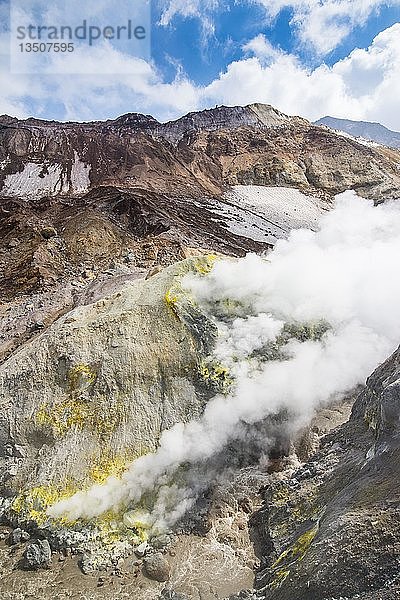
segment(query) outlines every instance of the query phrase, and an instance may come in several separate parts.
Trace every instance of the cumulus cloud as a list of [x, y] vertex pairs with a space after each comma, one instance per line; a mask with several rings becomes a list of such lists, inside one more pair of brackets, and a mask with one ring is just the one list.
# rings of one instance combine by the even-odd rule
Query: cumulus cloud
[[[245, 429], [248, 435], [256, 425], [283, 411], [287, 416], [287, 426], [292, 432], [309, 420], [316, 408], [339, 398], [366, 379], [367, 375], [397, 347], [400, 335], [400, 280], [394, 276], [400, 251], [400, 212], [398, 201], [375, 207], [372, 202], [360, 199], [350, 192], [339, 196], [335, 209], [322, 217], [319, 231], [299, 230], [292, 232], [288, 240], [281, 240], [266, 258], [251, 254], [241, 260], [219, 261], [207, 277], [188, 277], [184, 283], [196, 298], [203, 310], [214, 318], [220, 331], [220, 341], [215, 352], [215, 358], [227, 365], [234, 382], [228, 395], [218, 395], [209, 401], [200, 419], [178, 424], [162, 434], [157, 452], [144, 456], [133, 462], [121, 479], [111, 478], [102, 486], [95, 486], [49, 508], [49, 515], [56, 517], [91, 518], [107, 510], [125, 508], [127, 522], [136, 522], [138, 505], [150, 491], [154, 501], [146, 514], [139, 517], [156, 531], [173, 524], [193, 503], [201, 486], [199, 482], [189, 485], [191, 467], [204, 464], [221, 451], [228, 442], [240, 438]], [[182, 484], [182, 473], [189, 472], [189, 477]]]
[[[243, 46], [243, 58], [229, 64], [224, 72], [206, 86], [197, 86], [178, 68], [174, 79], [167, 83], [154, 64], [125, 54], [104, 42], [87, 51], [78, 51], [69, 58], [83, 75], [71, 75], [63, 70], [62, 62], [57, 63], [59, 75], [10, 75], [4, 68], [0, 73], [2, 92], [0, 99], [0, 111], [20, 117], [31, 115], [48, 117], [48, 111], [56, 105], [62, 119], [77, 120], [110, 118], [128, 112], [148, 112], [161, 120], [176, 118], [187, 112], [220, 104], [233, 105], [244, 105], [254, 102], [266, 102], [289, 114], [299, 114], [313, 120], [325, 115], [361, 120], [378, 121], [390, 128], [400, 130], [400, 116], [397, 99], [400, 95], [400, 24], [396, 24], [377, 35], [368, 49], [354, 49], [347, 57], [330, 67], [324, 64], [312, 69], [306, 68], [297, 57], [274, 47], [263, 34], [258, 35]], [[104, 75], [101, 71], [104, 60], [113, 66], [114, 75]], [[0, 45], [5, 46], [6, 40], [0, 36]], [[56, 55], [52, 61], [61, 61]], [[55, 71], [55, 62], [50, 69]]]
[[345, 118], [379, 121], [394, 129], [400, 129], [400, 116], [395, 99], [400, 95], [400, 24], [396, 24], [377, 35], [368, 49], [355, 49], [349, 56], [330, 67], [323, 64], [314, 69], [308, 69], [302, 65], [296, 56], [274, 49], [264, 36], [260, 35], [243, 47], [249, 56], [231, 63], [223, 73], [201, 91], [203, 104], [211, 103], [244, 104], [257, 101], [269, 103], [290, 114], [300, 114], [313, 120], [327, 114]]
[[[53, 55], [44, 74], [13, 74], [4, 69], [0, 72], [0, 80], [2, 92], [0, 99], [0, 112], [20, 117], [33, 116], [49, 118], [49, 110], [59, 110], [62, 120], [92, 120], [105, 119], [128, 112], [149, 112], [165, 120], [187, 112], [197, 105], [198, 95], [196, 87], [179, 69], [171, 82], [165, 82], [153, 63], [127, 54], [110, 45], [106, 40], [92, 47], [79, 47], [72, 53], [67, 56]], [[108, 74], [104, 74], [103, 65], [106, 61]]]
[[251, 0], [255, 3], [262, 5], [271, 18], [275, 18], [282, 9], [291, 8], [293, 12], [291, 23], [296, 29], [302, 43], [312, 46], [316, 52], [323, 55], [328, 53], [339, 45], [355, 27], [365, 25], [372, 13], [377, 12], [381, 6], [396, 6], [400, 4], [399, 0], [287, 0]]
[[264, 59], [271, 61], [277, 60], [285, 55], [285, 53], [273, 46], [264, 34], [260, 34], [242, 46], [242, 50], [246, 53], [253, 54], [258, 57]]
[[[240, 0], [244, 4], [255, 4], [261, 6], [265, 11], [270, 20], [275, 19], [283, 9], [289, 9], [293, 12], [290, 24], [298, 36], [301, 43], [309, 46], [320, 55], [325, 55], [337, 47], [351, 32], [354, 28], [364, 26], [373, 13], [377, 13], [381, 7], [400, 6], [400, 0], [256, 0]], [[220, 10], [226, 9], [226, 5], [220, 0], [170, 0], [165, 3], [160, 23], [164, 25], [171, 23], [177, 15], [184, 18], [197, 18], [205, 24], [203, 25], [213, 31], [215, 14]]]

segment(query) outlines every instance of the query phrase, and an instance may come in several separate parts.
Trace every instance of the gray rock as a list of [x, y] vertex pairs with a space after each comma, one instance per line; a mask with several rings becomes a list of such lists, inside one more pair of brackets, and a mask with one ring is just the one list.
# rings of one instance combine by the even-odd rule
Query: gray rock
[[19, 543], [28, 541], [30, 538], [30, 534], [20, 528], [15, 528], [10, 534], [8, 538], [8, 544], [10, 545], [14, 545], [19, 544]]
[[160, 582], [165, 582], [169, 580], [170, 574], [170, 566], [168, 561], [165, 556], [160, 553], [155, 554], [150, 556], [144, 560], [144, 567], [146, 575], [151, 579]]
[[147, 550], [148, 546], [148, 544], [146, 541], [144, 542], [135, 548], [134, 552], [135, 554], [138, 558], [142, 558], [145, 554]]
[[167, 535], [162, 535], [151, 539], [151, 545], [154, 549], [159, 550], [166, 548], [171, 542], [171, 538]]
[[35, 540], [28, 544], [24, 552], [23, 557], [24, 557], [23, 566], [27, 570], [33, 570], [46, 569], [50, 568], [51, 564], [51, 549], [48, 540]]
[[163, 589], [159, 598], [159, 600], [189, 600], [187, 596], [183, 594], [167, 589]]
[[[197, 363], [212, 350], [216, 335], [214, 324], [186, 300], [179, 284], [183, 273], [195, 268], [201, 259], [189, 259], [169, 268], [147, 281], [139, 280], [126, 285], [122, 290], [92, 304], [76, 308], [53, 324], [43, 335], [24, 346], [18, 358], [16, 353], [0, 366], [0, 403], [2, 407], [0, 422], [0, 441], [24, 448], [24, 456], [14, 471], [14, 478], [10, 486], [15, 493], [40, 486], [43, 480], [58, 487], [69, 486], [65, 473], [73, 473], [78, 489], [88, 487], [92, 482], [92, 467], [102, 467], [92, 463], [90, 458], [108, 452], [129, 464], [128, 455], [154, 451], [162, 430], [199, 416], [203, 410], [205, 395], [212, 395], [198, 376]], [[0, 452], [0, 477], [10, 471], [9, 458], [2, 457]], [[30, 520], [29, 506], [24, 505], [19, 517]], [[44, 445], [52, 439], [45, 454], [37, 452], [37, 444]], [[119, 347], [110, 351], [111, 343], [118, 338]], [[67, 410], [71, 413], [70, 419], [63, 418]]]
[[93, 572], [94, 570], [93, 566], [91, 562], [91, 555], [84, 553], [78, 563], [81, 570], [84, 575], [87, 575]]
[[[326, 600], [330, 598], [371, 598], [383, 600], [390, 598], [389, 592], [398, 581], [400, 547], [399, 520], [400, 402], [400, 348], [369, 377], [366, 385], [357, 398], [349, 421], [325, 436], [321, 442], [321, 448], [295, 476], [298, 483], [295, 487], [287, 480], [271, 482], [265, 494], [265, 504], [255, 518], [264, 548], [264, 554], [255, 582], [259, 597], [265, 600]], [[376, 452], [367, 454], [372, 445]]]

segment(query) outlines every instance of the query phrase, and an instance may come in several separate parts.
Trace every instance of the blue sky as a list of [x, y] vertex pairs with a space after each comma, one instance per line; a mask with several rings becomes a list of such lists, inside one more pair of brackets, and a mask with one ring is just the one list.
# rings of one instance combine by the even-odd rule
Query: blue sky
[[312, 68], [318, 66], [322, 61], [330, 65], [347, 56], [355, 47], [364, 48], [369, 47], [377, 34], [400, 20], [400, 6], [380, 6], [378, 10], [373, 11], [365, 23], [360, 26], [355, 26], [336, 48], [321, 57], [313, 47], [301, 43], [296, 33], [296, 28], [290, 25], [290, 21], [293, 16], [293, 8], [284, 8], [274, 20], [267, 18], [263, 6], [246, 2], [227, 2], [213, 11], [213, 20], [215, 27], [215, 34], [211, 35], [202, 44], [202, 27], [201, 18], [194, 16], [186, 18], [179, 14], [174, 17], [168, 27], [159, 26], [160, 9], [153, 9], [152, 52], [155, 61], [169, 77], [174, 77], [174, 68], [168, 60], [169, 56], [180, 62], [185, 73], [198, 84], [205, 85], [218, 76], [219, 72], [224, 70], [230, 62], [241, 59], [242, 53], [242, 46], [260, 33], [264, 34], [273, 45], [299, 57], [302, 63]]
[[[348, 118], [380, 121], [393, 129], [400, 129], [398, 102], [400, 95], [400, 0], [186, 0], [153, 0], [151, 6], [151, 52], [139, 53], [128, 45], [102, 39], [91, 47], [81, 45], [69, 56], [49, 54], [23, 75], [9, 70], [7, 28], [8, 2], [0, 0], [0, 15], [3, 28], [0, 38], [0, 113], [63, 120], [84, 120], [112, 118], [127, 112], [148, 112], [161, 120], [176, 118], [187, 112], [221, 104], [245, 104], [258, 101], [272, 104], [282, 111], [315, 119], [326, 114]], [[61, 18], [97, 18], [102, 24], [125, 19], [142, 0], [69, 0], [55, 0], [49, 5], [43, 0], [11, 0], [13, 9], [44, 11], [55, 22]]]

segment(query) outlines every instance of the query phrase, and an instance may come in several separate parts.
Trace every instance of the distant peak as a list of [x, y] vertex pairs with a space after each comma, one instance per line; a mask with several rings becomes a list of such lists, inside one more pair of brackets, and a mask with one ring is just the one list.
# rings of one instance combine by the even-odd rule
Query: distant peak
[[323, 125], [335, 130], [343, 132], [354, 137], [372, 141], [378, 144], [395, 148], [400, 148], [400, 132], [392, 131], [381, 124], [376, 122], [360, 121], [326, 116], [315, 122], [315, 125]]
[[150, 115], [146, 115], [139, 113], [127, 113], [116, 118], [113, 122], [117, 124], [124, 125], [130, 125], [147, 124], [151, 123], [156, 124], [160, 124], [155, 118]]

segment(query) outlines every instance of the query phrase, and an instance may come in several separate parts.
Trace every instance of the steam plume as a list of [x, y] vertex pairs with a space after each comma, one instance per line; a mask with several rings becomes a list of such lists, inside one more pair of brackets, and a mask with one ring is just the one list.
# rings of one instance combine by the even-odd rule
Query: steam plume
[[[180, 423], [162, 434], [158, 451], [134, 461], [120, 480], [112, 477], [103, 485], [97, 485], [49, 508], [49, 515], [91, 518], [111, 508], [137, 505], [148, 491], [156, 492], [156, 500], [152, 510], [146, 517], [150, 526], [158, 528], [175, 522], [194, 501], [196, 490], [171, 484], [178, 466], [205, 462], [239, 434], [243, 424], [254, 424], [283, 410], [287, 412], [292, 430], [308, 421], [317, 407], [336, 399], [364, 381], [373, 369], [398, 345], [400, 337], [400, 278], [396, 275], [400, 253], [400, 208], [395, 201], [374, 208], [372, 202], [357, 197], [350, 191], [337, 197], [335, 208], [322, 217], [318, 231], [300, 230], [292, 232], [288, 240], [279, 241], [267, 258], [251, 254], [240, 260], [218, 261], [207, 277], [189, 276], [184, 283], [207, 313], [215, 315], [221, 336], [215, 354], [216, 359], [229, 368], [235, 382], [229, 395], [216, 395], [207, 405], [201, 419], [186, 424]], [[318, 335], [300, 337], [295, 331], [307, 322], [319, 331]]]

